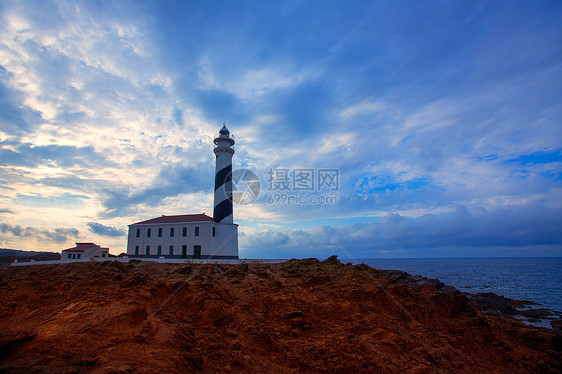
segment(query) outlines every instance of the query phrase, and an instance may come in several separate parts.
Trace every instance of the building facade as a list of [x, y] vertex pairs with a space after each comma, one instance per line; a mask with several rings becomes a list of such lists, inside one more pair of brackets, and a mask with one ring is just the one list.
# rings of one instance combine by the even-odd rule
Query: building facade
[[85, 243], [76, 243], [76, 247], [65, 249], [61, 251], [61, 260], [70, 260], [91, 259], [96, 258], [109, 257], [109, 248], [104, 248], [94, 243], [87, 242]]
[[204, 214], [193, 214], [189, 215], [163, 216], [129, 225], [127, 255], [132, 258], [152, 258], [203, 259], [238, 259], [238, 237], [237, 233], [238, 225], [234, 224], [216, 223], [214, 219]]

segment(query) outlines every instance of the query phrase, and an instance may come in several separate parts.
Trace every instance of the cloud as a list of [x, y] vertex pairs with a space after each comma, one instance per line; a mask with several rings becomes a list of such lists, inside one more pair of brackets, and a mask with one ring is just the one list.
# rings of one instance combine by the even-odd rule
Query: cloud
[[113, 237], [118, 237], [126, 235], [126, 234], [125, 230], [119, 229], [115, 227], [106, 226], [99, 223], [94, 222], [90, 222], [88, 223], [89, 229], [90, 231], [96, 234], [104, 236]]
[[425, 214], [415, 218], [410, 218], [394, 213], [389, 213], [377, 222], [355, 224], [338, 227], [323, 226], [317, 229], [307, 231], [301, 230], [291, 230], [284, 232], [273, 232], [268, 230], [244, 236], [242, 242], [249, 248], [261, 248], [267, 243], [274, 247], [295, 249], [315, 247], [324, 249], [327, 253], [331, 250], [344, 251], [345, 255], [355, 254], [361, 256], [376, 255], [380, 250], [398, 252], [406, 250], [412, 253], [427, 254], [438, 248], [471, 248], [492, 247], [515, 248], [532, 247], [559, 248], [562, 244], [562, 208], [552, 209], [540, 204], [500, 207], [491, 210], [458, 206], [455, 210], [440, 214]]
[[[339, 204], [320, 206], [271, 206], [265, 194], [249, 207], [236, 207], [235, 217], [247, 215], [268, 227], [293, 227], [286, 232], [263, 232], [260, 238], [248, 236], [249, 243], [264, 247], [336, 248], [338, 235], [326, 240], [326, 231], [303, 230], [317, 219], [331, 218], [342, 223], [353, 217], [387, 216], [379, 223], [351, 226], [344, 235], [357, 237], [360, 245], [393, 248], [437, 245], [430, 233], [437, 233], [439, 224], [452, 245], [461, 246], [459, 228], [440, 216], [457, 205], [482, 207], [487, 214], [468, 208], [468, 219], [459, 212], [448, 220], [467, 220], [475, 231], [466, 238], [469, 244], [507, 242], [514, 228], [493, 223], [497, 210], [536, 202], [554, 210], [561, 204], [552, 191], [560, 188], [562, 162], [559, 141], [562, 130], [560, 99], [562, 83], [559, 69], [561, 36], [556, 26], [561, 14], [557, 5], [529, 3], [513, 4], [460, 2], [427, 6], [359, 2], [352, 8], [337, 4], [324, 5], [307, 2], [223, 4], [219, 7], [203, 2], [172, 4], [155, 2], [132, 7], [127, 3], [91, 3], [60, 0], [41, 7], [32, 2], [7, 2], [0, 7], [0, 204], [18, 212], [19, 223], [37, 222], [36, 212], [74, 204], [75, 210], [67, 209], [65, 217], [71, 225], [87, 226], [92, 217], [117, 217], [133, 223], [141, 216], [212, 206], [213, 168], [212, 137], [224, 120], [236, 139], [235, 168], [240, 164], [255, 170], [264, 180], [268, 168], [338, 168], [340, 173]], [[503, 232], [495, 235], [478, 226], [476, 216]], [[526, 235], [521, 242], [539, 242]], [[56, 230], [50, 220], [44, 226]]]
[[79, 234], [78, 230], [74, 228], [57, 228], [48, 230], [33, 228], [35, 227], [23, 227], [19, 225], [15, 226], [3, 223], [0, 226], [0, 233], [9, 234], [15, 237], [30, 238], [30, 237], [38, 241], [45, 242], [63, 243], [71, 239], [77, 238]]
[[21, 99], [21, 95], [17, 90], [9, 88], [3, 83], [10, 75], [4, 67], [0, 66], [0, 127], [1, 131], [7, 134], [11, 134], [20, 135], [28, 131], [42, 120], [40, 113], [31, 109], [18, 105]]
[[290, 238], [287, 234], [270, 230], [260, 231], [259, 235], [254, 236], [251, 240], [252, 240], [252, 246], [257, 247], [276, 247], [285, 245], [289, 243]]
[[206, 190], [212, 192], [213, 180], [213, 171], [210, 165], [206, 171], [199, 166], [196, 168], [189, 166], [178, 164], [167, 166], [162, 168], [152, 182], [152, 186], [139, 189], [135, 191], [128, 188], [122, 188], [110, 190], [108, 189], [103, 191], [106, 196], [103, 204], [106, 209], [102, 216], [107, 217], [113, 217], [122, 215], [132, 212], [136, 206], [143, 205], [149, 207], [153, 207], [161, 204], [163, 200], [183, 194], [195, 193]]
[[12, 144], [12, 142], [0, 142], [0, 165], [7, 166], [17, 166], [36, 167], [48, 164], [55, 166], [66, 168], [79, 165], [85, 167], [94, 166], [111, 166], [111, 162], [107, 161], [103, 155], [95, 151], [92, 146], [84, 147], [51, 145], [45, 146], [34, 146], [28, 143]]
[[388, 215], [382, 218], [380, 222], [368, 224], [362, 227], [349, 228], [351, 238], [372, 241], [372, 248], [381, 249], [406, 248], [427, 248], [444, 246], [467, 247], [495, 246], [516, 247], [523, 246], [562, 245], [562, 234], [559, 229], [562, 222], [562, 209], [550, 209], [544, 206], [532, 205], [499, 207], [493, 210], [478, 208], [469, 209], [463, 206], [457, 207], [454, 211], [441, 214], [426, 214], [414, 219], [409, 219], [394, 213]]
[[5, 208], [0, 208], [0, 214], [15, 214], [15, 212], [9, 209]]
[[68, 208], [75, 207], [80, 207], [84, 205], [84, 200], [88, 200], [90, 198], [85, 195], [77, 195], [66, 193], [56, 196], [43, 196], [43, 195], [34, 193], [27, 195], [18, 194], [16, 201], [20, 203], [25, 206], [40, 207], [51, 207], [64, 206]]

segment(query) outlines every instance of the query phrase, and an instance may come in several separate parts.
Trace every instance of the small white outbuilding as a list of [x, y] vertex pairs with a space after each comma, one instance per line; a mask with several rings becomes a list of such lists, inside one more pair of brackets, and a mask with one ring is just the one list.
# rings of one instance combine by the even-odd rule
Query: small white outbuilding
[[76, 243], [76, 247], [66, 249], [62, 250], [61, 255], [61, 260], [70, 260], [89, 259], [105, 257], [109, 257], [109, 248], [104, 248], [94, 243], [88, 242], [83, 242], [81, 243]]

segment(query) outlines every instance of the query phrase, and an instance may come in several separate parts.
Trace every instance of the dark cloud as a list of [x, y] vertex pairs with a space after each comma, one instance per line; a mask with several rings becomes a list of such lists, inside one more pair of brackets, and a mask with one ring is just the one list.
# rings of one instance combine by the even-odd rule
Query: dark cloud
[[86, 121], [89, 118], [86, 113], [78, 111], [79, 112], [74, 112], [70, 110], [65, 111], [65, 109], [58, 114], [57, 113], [56, 122], [60, 124], [69, 124], [78, 123], [82, 121]]
[[83, 200], [89, 199], [89, 197], [85, 195], [79, 195], [67, 193], [64, 193], [60, 195], [51, 196], [38, 194], [18, 194], [17, 199], [18, 203], [25, 205], [29, 205], [37, 207], [44, 206], [44, 207], [49, 206], [83, 206]]
[[0, 226], [0, 233], [9, 234], [16, 237], [32, 237], [36, 240], [41, 241], [50, 241], [58, 243], [63, 243], [71, 239], [78, 237], [79, 231], [74, 228], [57, 228], [50, 230], [39, 229], [32, 227], [23, 227], [19, 225], [14, 226], [3, 223]]
[[75, 176], [71, 177], [54, 177], [42, 178], [36, 181], [36, 183], [40, 183], [42, 185], [56, 187], [61, 187], [67, 189], [73, 189], [79, 191], [83, 191], [92, 190], [96, 187], [104, 183], [104, 181], [95, 179], [86, 179]]
[[99, 235], [113, 237], [118, 237], [123, 236], [126, 234], [126, 230], [118, 229], [115, 227], [106, 226], [95, 222], [89, 222], [88, 224], [90, 231], [94, 233]]
[[5, 208], [0, 208], [0, 214], [15, 214], [15, 212], [9, 209]]
[[414, 219], [408, 218], [392, 212], [385, 216], [378, 222], [354, 224], [340, 227], [323, 227], [311, 231], [295, 230], [275, 234], [270, 231], [266, 231], [253, 235], [249, 235], [244, 238], [250, 248], [259, 247], [322, 248], [329, 250], [334, 248], [362, 256], [372, 255], [384, 251], [414, 250], [418, 254], [431, 254], [435, 248], [450, 248], [453, 252], [469, 248], [499, 247], [508, 248], [537, 247], [562, 247], [562, 209], [552, 209], [540, 204], [500, 207], [490, 210], [460, 206], [453, 211], [442, 214], [426, 214]]
[[183, 118], [181, 110], [176, 106], [174, 106], [172, 117], [175, 123], [179, 126], [183, 126]]
[[297, 138], [308, 135], [313, 137], [318, 134], [317, 129], [323, 134], [327, 127], [332, 127], [338, 124], [334, 119], [334, 114], [331, 110], [334, 106], [334, 95], [332, 87], [325, 81], [308, 81], [288, 89], [283, 89], [271, 95], [270, 99], [275, 107], [274, 112], [278, 112], [281, 118], [281, 123], [276, 124], [278, 135], [285, 137], [289, 136]]
[[0, 66], [0, 128], [5, 132], [14, 135], [20, 135], [28, 131], [41, 121], [41, 114], [21, 105], [22, 98], [19, 92], [9, 88], [3, 83], [10, 75], [4, 67]]
[[[95, 166], [108, 166], [113, 165], [103, 155], [99, 153], [91, 146], [83, 147], [51, 145], [43, 146], [34, 146], [28, 143], [16, 143], [15, 142], [0, 142], [0, 165], [9, 166], [18, 166], [35, 167], [51, 162], [61, 167], [84, 166], [82, 167]], [[9, 147], [15, 147], [15, 151], [6, 147]]]
[[197, 99], [201, 105], [205, 108], [205, 110], [212, 114], [219, 123], [223, 119], [228, 118], [229, 122], [235, 121], [242, 124], [248, 117], [249, 113], [248, 108], [246, 108], [237, 96], [229, 92], [215, 89], [207, 89], [205, 90], [200, 90], [197, 94]]
[[283, 246], [289, 243], [290, 239], [288, 235], [283, 233], [270, 230], [262, 231], [259, 235], [254, 237], [252, 243], [253, 246], [261, 248], [274, 247]]
[[125, 188], [103, 191], [107, 197], [103, 203], [106, 210], [103, 214], [104, 217], [114, 217], [134, 212], [135, 206], [142, 204], [151, 207], [158, 206], [165, 198], [172, 197], [182, 194], [195, 193], [205, 190], [211, 193], [213, 190], [213, 167], [208, 164], [206, 169], [200, 168], [197, 169], [190, 166], [182, 165], [171, 165], [163, 168], [153, 182], [152, 186], [139, 190], [141, 191], [133, 192]]

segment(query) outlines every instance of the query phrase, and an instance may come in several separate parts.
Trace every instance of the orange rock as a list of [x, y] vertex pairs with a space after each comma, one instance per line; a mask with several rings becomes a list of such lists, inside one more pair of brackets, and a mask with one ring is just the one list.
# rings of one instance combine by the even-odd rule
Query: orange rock
[[344, 265], [332, 258], [322, 262], [315, 259], [295, 260], [281, 264], [217, 265], [176, 265], [137, 261], [126, 264], [114, 262], [0, 268], [0, 372], [180, 372], [285, 373], [322, 371], [348, 373], [374, 372], [395, 373], [562, 373], [560, 339], [552, 330], [530, 327], [510, 318], [483, 314], [473, 309], [461, 293], [440, 291], [432, 285], [391, 284], [384, 273], [365, 266]]

